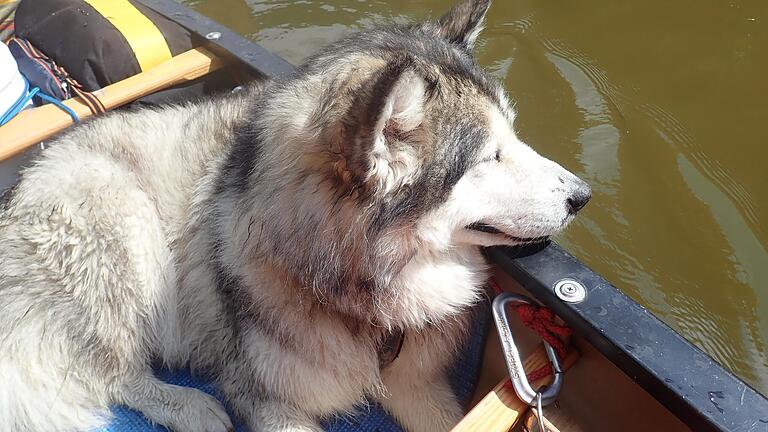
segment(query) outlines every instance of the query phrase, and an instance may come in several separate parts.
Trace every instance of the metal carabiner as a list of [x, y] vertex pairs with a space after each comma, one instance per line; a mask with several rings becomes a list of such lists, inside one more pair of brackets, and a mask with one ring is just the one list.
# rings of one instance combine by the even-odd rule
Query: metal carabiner
[[504, 353], [505, 359], [514, 391], [520, 399], [530, 406], [536, 406], [539, 400], [541, 406], [547, 406], [556, 400], [562, 386], [563, 374], [559, 360], [553, 347], [546, 342], [544, 344], [546, 352], [551, 364], [554, 376], [553, 382], [541, 392], [535, 391], [528, 382], [521, 358], [513, 338], [507, 317], [506, 305], [511, 304], [535, 304], [532, 300], [522, 295], [507, 293], [501, 293], [493, 300], [492, 311]]
[[545, 423], [543, 412], [542, 397], [542, 393], [538, 392], [536, 395], [536, 414], [538, 425], [539, 432], [547, 432], [547, 429]]

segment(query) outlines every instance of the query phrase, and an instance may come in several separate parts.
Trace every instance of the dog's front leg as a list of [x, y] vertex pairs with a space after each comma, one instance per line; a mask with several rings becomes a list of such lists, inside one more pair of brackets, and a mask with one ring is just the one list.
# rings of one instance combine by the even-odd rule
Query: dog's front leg
[[242, 396], [236, 400], [232, 401], [236, 410], [246, 424], [249, 432], [322, 432], [322, 428], [307, 414], [298, 409], [287, 404], [275, 401]]
[[411, 373], [407, 372], [396, 375], [394, 369], [391, 373], [384, 373], [385, 384], [389, 394], [380, 400], [382, 404], [400, 423], [407, 432], [438, 432], [449, 431], [460, 419], [463, 412], [450, 387], [446, 376], [439, 374], [424, 376], [418, 376], [418, 368], [413, 368]]
[[382, 370], [381, 377], [388, 394], [379, 401], [393, 415], [408, 432], [438, 432], [449, 431], [462, 417], [463, 411], [450, 386], [446, 372], [455, 361], [459, 346], [465, 343], [468, 333], [467, 329], [470, 325], [474, 312], [469, 311], [433, 328], [406, 334], [402, 346], [402, 350], [394, 362]]
[[[393, 363], [383, 369], [381, 376], [387, 391], [386, 396], [379, 399], [383, 406], [393, 415], [408, 432], [438, 432], [449, 431], [461, 418], [463, 411], [451, 390], [445, 370], [453, 361], [455, 351], [451, 346], [461, 338], [452, 335], [462, 333], [446, 328], [444, 332], [423, 332], [419, 334], [412, 333], [404, 340], [401, 353]], [[460, 320], [453, 325], [460, 326]]]

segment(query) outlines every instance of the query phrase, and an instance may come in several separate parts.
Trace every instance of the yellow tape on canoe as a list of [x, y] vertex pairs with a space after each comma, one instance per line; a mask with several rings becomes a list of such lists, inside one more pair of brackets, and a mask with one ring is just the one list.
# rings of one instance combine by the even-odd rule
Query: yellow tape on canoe
[[127, 0], [83, 0], [109, 21], [125, 38], [132, 49], [142, 71], [146, 71], [172, 57], [170, 50], [165, 39], [160, 31], [151, 20], [146, 17]]

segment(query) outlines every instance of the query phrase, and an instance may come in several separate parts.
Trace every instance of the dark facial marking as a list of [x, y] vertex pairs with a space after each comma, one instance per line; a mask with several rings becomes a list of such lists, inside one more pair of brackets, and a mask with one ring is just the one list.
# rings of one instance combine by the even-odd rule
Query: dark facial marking
[[450, 141], [446, 156], [446, 163], [448, 170], [445, 177], [444, 187], [442, 191], [445, 195], [459, 180], [474, 163], [477, 159], [477, 155], [489, 138], [487, 130], [483, 127], [485, 122], [466, 120], [459, 123], [452, 132]]
[[444, 130], [436, 132], [435, 136], [446, 140], [435, 144], [440, 151], [436, 153], [423, 169], [421, 174], [412, 184], [402, 188], [398, 194], [381, 204], [379, 211], [372, 224], [372, 231], [376, 231], [396, 221], [415, 221], [419, 216], [436, 207], [444, 201], [454, 186], [476, 162], [478, 153], [488, 139], [487, 132], [480, 121], [464, 120], [456, 123], [448, 122], [441, 126]]

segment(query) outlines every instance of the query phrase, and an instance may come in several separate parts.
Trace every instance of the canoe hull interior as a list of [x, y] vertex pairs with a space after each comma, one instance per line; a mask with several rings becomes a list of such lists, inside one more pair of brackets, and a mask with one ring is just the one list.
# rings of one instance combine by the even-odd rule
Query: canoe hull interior
[[[572, 343], [581, 356], [565, 374], [563, 387], [557, 402], [544, 409], [545, 417], [551, 420], [561, 431], [580, 432], [611, 432], [619, 430], [627, 432], [653, 431], [680, 432], [691, 430], [674, 415], [590, 344], [578, 335], [574, 335]], [[489, 333], [482, 370], [473, 405], [483, 397], [508, 374], [496, 331], [492, 329]], [[542, 342], [537, 335], [522, 325], [515, 315], [510, 314], [512, 330], [523, 358]], [[499, 271], [495, 277], [505, 291], [527, 295], [531, 295], [513, 279]]]

